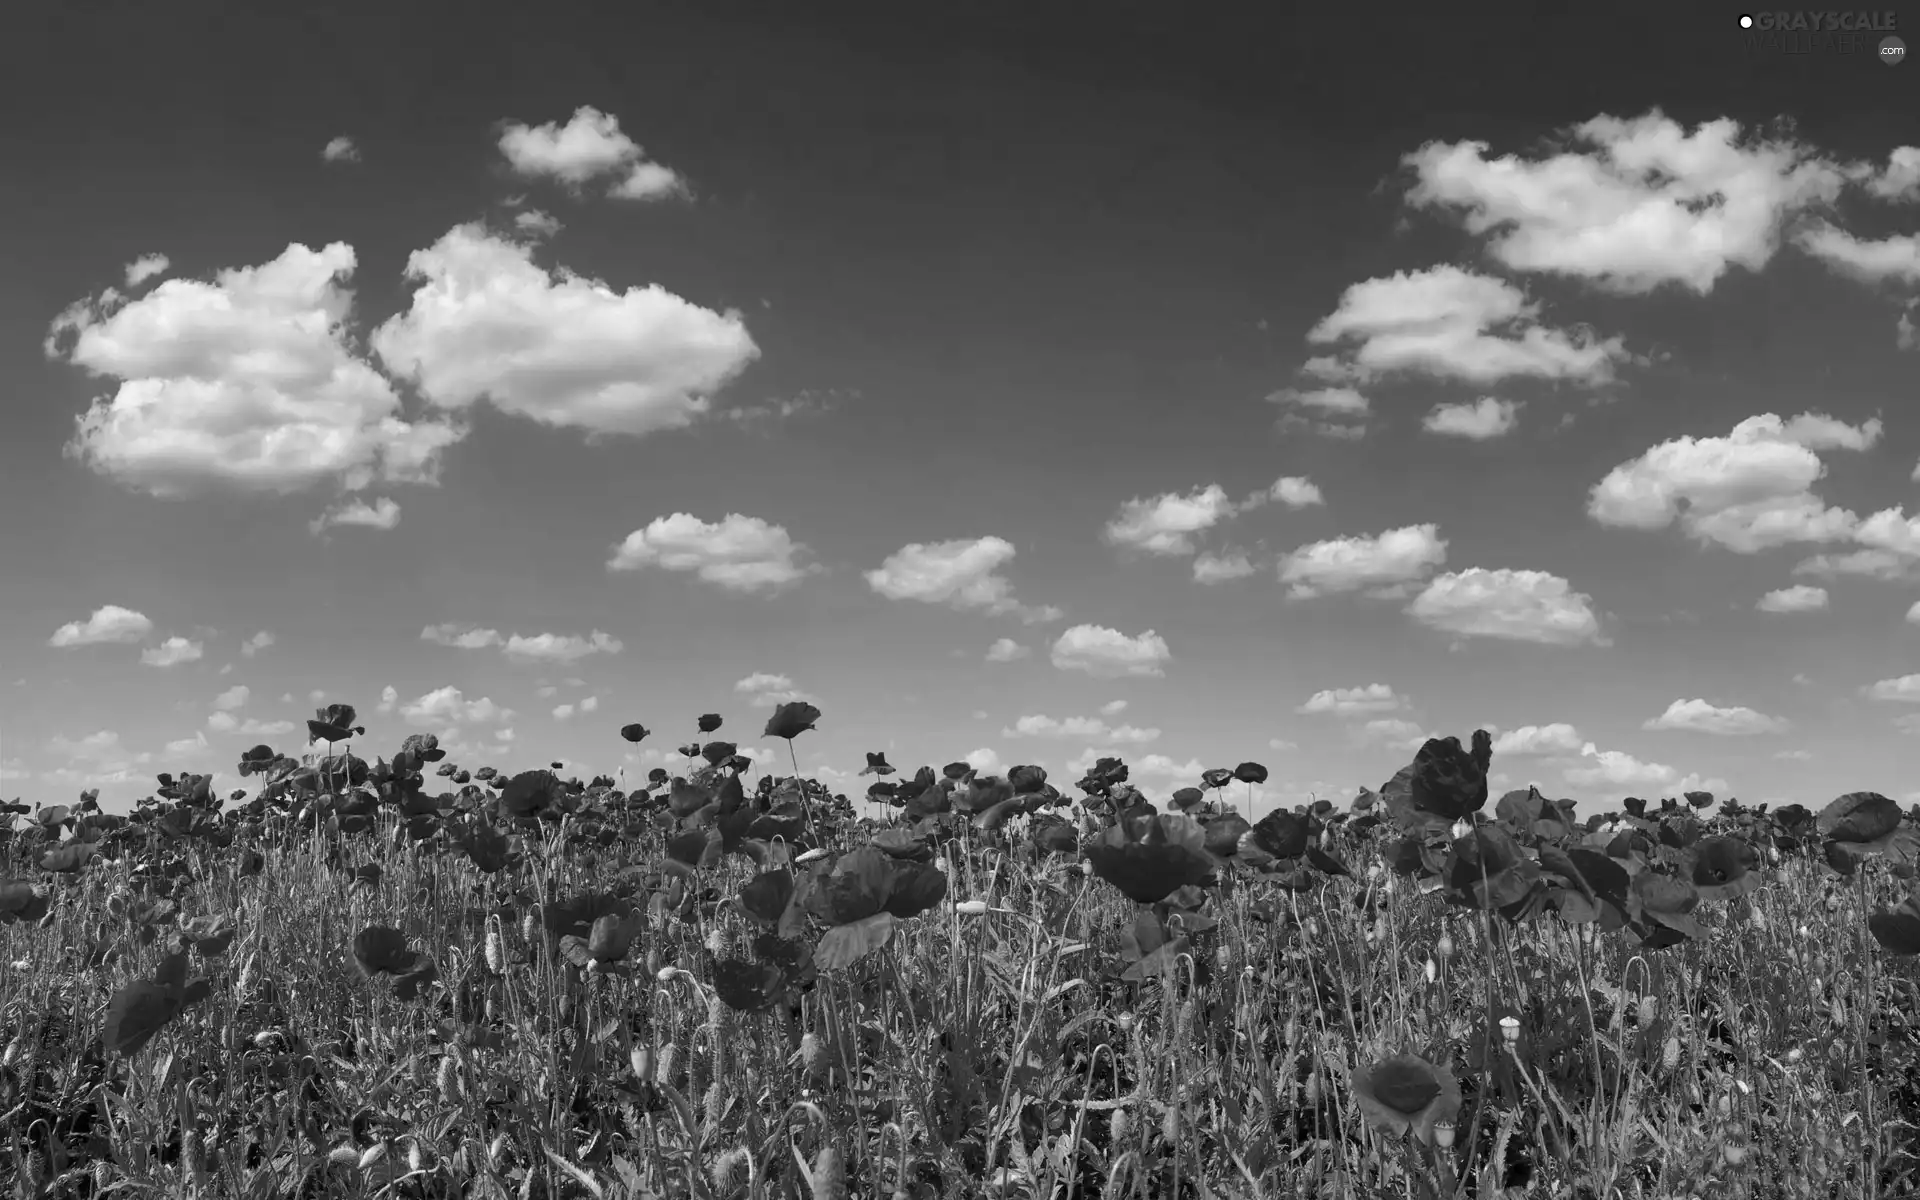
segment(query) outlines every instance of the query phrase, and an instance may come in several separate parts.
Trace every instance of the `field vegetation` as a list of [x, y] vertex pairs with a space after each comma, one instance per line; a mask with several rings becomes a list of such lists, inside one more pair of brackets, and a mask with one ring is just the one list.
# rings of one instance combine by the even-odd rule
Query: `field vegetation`
[[[238, 764], [246, 786], [221, 797], [206, 776], [167, 777], [127, 816], [76, 805], [11, 804], [0, 888], [0, 1173], [20, 1196], [837, 1197], [1909, 1197], [1920, 1193], [1917, 815], [1871, 791], [1769, 810], [1693, 792], [1587, 818], [1532, 788], [1491, 797], [1488, 735], [1431, 740], [1377, 791], [1248, 819], [1243, 808], [1267, 771], [1250, 761], [1150, 801], [1111, 758], [1063, 791], [1035, 766], [988, 778], [961, 764], [903, 772], [868, 754], [869, 792], [849, 800], [802, 776], [762, 774], [702, 715], [679, 768], [638, 779], [459, 769], [426, 734], [374, 756], [352, 707], [333, 704], [307, 724], [323, 751], [296, 758], [259, 745]], [[763, 732], [792, 746], [821, 716], [799, 702], [777, 710]]]

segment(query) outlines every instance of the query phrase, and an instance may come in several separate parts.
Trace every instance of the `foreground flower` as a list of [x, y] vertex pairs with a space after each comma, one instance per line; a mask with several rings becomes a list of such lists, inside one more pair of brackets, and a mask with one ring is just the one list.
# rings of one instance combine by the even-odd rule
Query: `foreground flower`
[[1390, 1057], [1357, 1074], [1353, 1082], [1353, 1093], [1364, 1117], [1383, 1132], [1403, 1134], [1411, 1131], [1424, 1142], [1432, 1142], [1435, 1124], [1454, 1121], [1462, 1102], [1457, 1082], [1449, 1068], [1433, 1065], [1417, 1055], [1405, 1054]]

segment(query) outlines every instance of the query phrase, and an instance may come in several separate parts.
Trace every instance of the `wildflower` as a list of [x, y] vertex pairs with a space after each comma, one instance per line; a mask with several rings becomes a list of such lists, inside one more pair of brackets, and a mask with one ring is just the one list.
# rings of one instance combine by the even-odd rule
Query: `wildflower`
[[1450, 1069], [1434, 1065], [1416, 1055], [1402, 1054], [1384, 1060], [1355, 1075], [1352, 1090], [1362, 1113], [1375, 1127], [1390, 1133], [1412, 1132], [1424, 1142], [1431, 1142], [1435, 1123], [1455, 1117], [1462, 1102], [1458, 1085]]

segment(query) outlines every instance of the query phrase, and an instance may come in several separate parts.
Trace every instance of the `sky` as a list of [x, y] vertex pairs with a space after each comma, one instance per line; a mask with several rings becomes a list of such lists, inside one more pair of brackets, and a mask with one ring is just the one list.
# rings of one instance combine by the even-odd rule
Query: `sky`
[[461, 765], [633, 775], [667, 764], [705, 711], [769, 769], [791, 772], [787, 745], [759, 736], [776, 703], [807, 698], [825, 715], [793, 744], [801, 769], [857, 796], [865, 751], [901, 766], [1043, 764], [1064, 789], [1099, 755], [1122, 755], [1152, 799], [1247, 759], [1269, 768], [1258, 809], [1379, 787], [1426, 737], [1495, 732], [1495, 781], [1599, 807], [1691, 789], [1814, 806], [1851, 789], [1920, 800], [1905, 770], [1920, 732], [1920, 421], [1912, 406], [1920, 346], [1920, 65], [1878, 61], [1880, 33], [1742, 33], [1733, 5], [1625, 5], [1548, 17], [1492, 4], [1443, 13], [1227, 5], [1200, 16], [1168, 6], [655, 4], [615, 17], [606, 6], [29, 3], [0, 16], [0, 102], [33, 115], [0, 133], [0, 740], [0, 796], [127, 807], [163, 772], [211, 771], [232, 788], [239, 754], [259, 742], [298, 755], [316, 705], [356, 704], [369, 756], [431, 731]]

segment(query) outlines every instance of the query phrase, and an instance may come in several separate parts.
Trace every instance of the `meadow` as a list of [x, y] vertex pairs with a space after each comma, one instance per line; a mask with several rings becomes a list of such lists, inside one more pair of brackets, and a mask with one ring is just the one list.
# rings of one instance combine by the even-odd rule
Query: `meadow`
[[[352, 707], [332, 704], [307, 725], [323, 751], [292, 757], [258, 745], [238, 763], [246, 785], [222, 797], [206, 776], [163, 777], [130, 815], [104, 813], [91, 794], [70, 805], [10, 804], [0, 888], [0, 1174], [19, 1196], [838, 1197], [1900, 1197], [1920, 1194], [1920, 901], [1913, 894], [1920, 816], [1871, 791], [1769, 810], [1693, 792], [1586, 818], [1533, 789], [1490, 796], [1488, 736], [1431, 740], [1378, 790], [1247, 820], [1243, 810], [1266, 768], [1245, 762], [1150, 799], [1108, 758], [1069, 786], [1028, 765], [988, 778], [962, 764], [905, 771], [869, 754], [865, 796], [833, 795], [812, 779], [756, 772], [709, 713], [689, 727], [682, 768], [634, 779], [460, 769], [424, 734], [375, 755]], [[763, 732], [792, 746], [821, 716], [800, 702], [776, 710]]]

